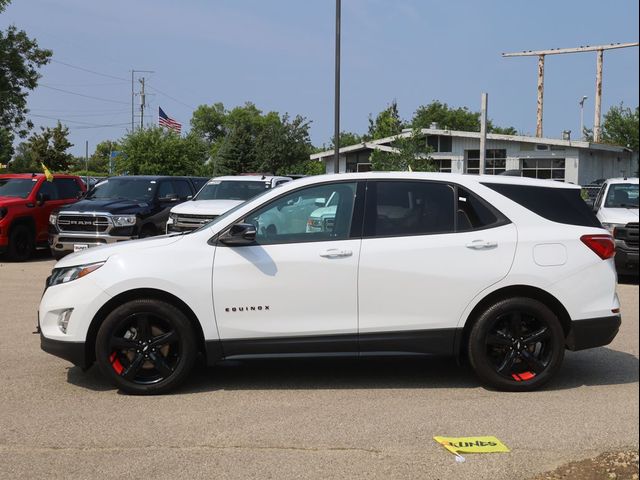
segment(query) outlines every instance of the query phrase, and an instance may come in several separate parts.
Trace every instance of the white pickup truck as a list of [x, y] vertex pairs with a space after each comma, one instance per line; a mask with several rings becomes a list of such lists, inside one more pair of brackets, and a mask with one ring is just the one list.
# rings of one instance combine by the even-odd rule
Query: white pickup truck
[[244, 175], [242, 176], [225, 176], [213, 178], [207, 182], [192, 200], [183, 203], [172, 208], [166, 226], [166, 233], [182, 232], [191, 231], [211, 221], [236, 206], [272, 188], [292, 180], [290, 177], [257, 175]]
[[594, 203], [594, 212], [602, 224], [615, 237], [616, 247], [615, 262], [618, 274], [638, 276], [639, 256], [638, 229], [639, 207], [639, 178], [614, 178], [604, 181]]

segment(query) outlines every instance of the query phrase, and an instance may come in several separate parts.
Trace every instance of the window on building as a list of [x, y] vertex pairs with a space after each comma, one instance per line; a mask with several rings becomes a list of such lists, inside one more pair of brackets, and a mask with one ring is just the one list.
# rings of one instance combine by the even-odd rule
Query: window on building
[[427, 146], [431, 148], [435, 152], [446, 152], [444, 153], [452, 152], [452, 139], [450, 136], [428, 135], [427, 138]]
[[543, 179], [551, 179], [559, 181], [564, 181], [565, 177], [565, 159], [521, 159], [521, 168], [523, 177]]
[[450, 173], [452, 170], [452, 160], [450, 159], [431, 159], [436, 168], [436, 171], [441, 172]]
[[[506, 170], [506, 149], [486, 149], [485, 168], [485, 174], [496, 175], [502, 173]], [[479, 163], [479, 158], [480, 154], [479, 150], [466, 150], [466, 156], [467, 160], [466, 165], [466, 173], [471, 174], [480, 174]]]

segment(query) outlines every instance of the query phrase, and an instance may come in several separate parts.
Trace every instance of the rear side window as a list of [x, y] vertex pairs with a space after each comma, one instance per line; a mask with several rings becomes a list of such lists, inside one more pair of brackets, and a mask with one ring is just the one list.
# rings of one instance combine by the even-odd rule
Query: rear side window
[[461, 232], [490, 228], [509, 223], [508, 219], [491, 207], [468, 190], [462, 187], [457, 187], [457, 194], [456, 231]]
[[431, 182], [395, 181], [381, 181], [368, 183], [366, 215], [364, 233], [364, 237], [381, 236], [397, 236], [418, 235], [453, 232], [455, 227], [454, 194], [454, 188], [447, 184]]
[[579, 189], [554, 188], [534, 186], [527, 186], [508, 184], [502, 184], [482, 183], [492, 189], [524, 207], [548, 220], [559, 223], [591, 227], [601, 227], [600, 223], [592, 211], [581, 197]]

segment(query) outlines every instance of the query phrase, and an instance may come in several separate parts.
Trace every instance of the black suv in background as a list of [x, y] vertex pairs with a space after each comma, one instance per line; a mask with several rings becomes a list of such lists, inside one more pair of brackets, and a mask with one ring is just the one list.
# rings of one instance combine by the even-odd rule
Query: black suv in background
[[206, 180], [198, 177], [144, 176], [120, 176], [108, 178], [97, 183], [80, 202], [60, 208], [49, 216], [49, 242], [53, 256], [59, 259], [66, 254], [92, 247], [127, 240], [152, 236], [163, 233], [170, 209], [177, 204], [190, 199], [199, 189]]

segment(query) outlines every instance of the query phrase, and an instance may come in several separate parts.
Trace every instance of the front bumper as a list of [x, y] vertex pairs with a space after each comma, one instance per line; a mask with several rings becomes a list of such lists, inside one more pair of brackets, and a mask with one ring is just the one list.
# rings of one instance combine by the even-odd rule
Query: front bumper
[[572, 321], [570, 330], [566, 340], [566, 347], [570, 350], [574, 351], [598, 347], [608, 345], [614, 339], [618, 332], [621, 324], [621, 315], [613, 315], [613, 316]]
[[87, 247], [91, 247], [115, 243], [129, 240], [137, 238], [137, 236], [117, 236], [100, 233], [70, 233], [67, 232], [63, 233], [49, 233], [49, 244], [53, 253], [63, 254], [74, 253], [74, 245], [87, 245]]
[[86, 353], [85, 342], [72, 342], [50, 339], [45, 337], [40, 332], [41, 345], [41, 349], [46, 352], [53, 355], [68, 361], [83, 369], [87, 369], [90, 365], [88, 361], [89, 356]]

